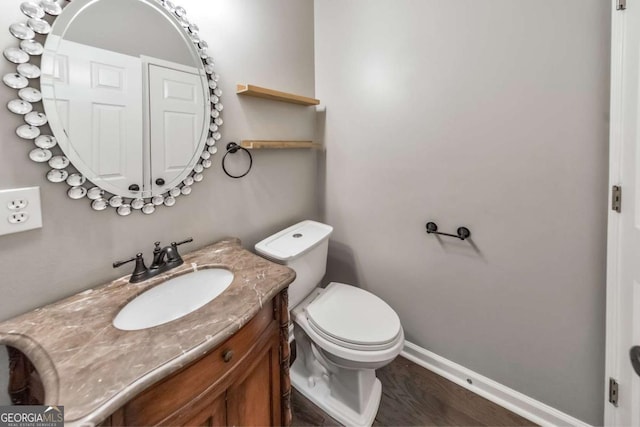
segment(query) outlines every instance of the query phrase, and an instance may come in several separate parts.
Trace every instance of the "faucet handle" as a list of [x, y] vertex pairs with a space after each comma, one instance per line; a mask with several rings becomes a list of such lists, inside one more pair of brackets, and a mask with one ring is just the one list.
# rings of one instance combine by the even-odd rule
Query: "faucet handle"
[[142, 253], [139, 253], [136, 255], [137, 256], [130, 259], [122, 261], [119, 261], [113, 262], [113, 268], [118, 268], [123, 265], [133, 261], [136, 261], [138, 257], [142, 257]]
[[172, 242], [171, 244], [174, 248], [180, 245], [188, 243], [193, 242], [193, 238], [189, 238], [185, 240], [177, 243], [176, 242]]
[[113, 267], [116, 268], [128, 263], [134, 261], [136, 262], [134, 270], [130, 278], [130, 283], [134, 283], [139, 282], [146, 279], [148, 274], [148, 270], [144, 262], [143, 253], [138, 253], [135, 257], [125, 261], [118, 261], [113, 263]]
[[153, 251], [154, 253], [155, 254], [161, 251], [161, 246], [160, 248], [161, 243], [160, 241], [156, 241], [155, 243], [154, 241], [154, 246], [155, 246]]

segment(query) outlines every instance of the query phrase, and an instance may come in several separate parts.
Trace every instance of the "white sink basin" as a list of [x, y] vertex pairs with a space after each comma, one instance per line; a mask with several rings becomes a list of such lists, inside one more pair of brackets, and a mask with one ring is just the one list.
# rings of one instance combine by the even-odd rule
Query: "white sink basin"
[[213, 268], [198, 271], [173, 278], [141, 294], [127, 304], [115, 317], [113, 324], [117, 329], [129, 331], [144, 329], [170, 322], [186, 315], [202, 307], [214, 299], [227, 289], [233, 280], [233, 274], [228, 270], [220, 268]]

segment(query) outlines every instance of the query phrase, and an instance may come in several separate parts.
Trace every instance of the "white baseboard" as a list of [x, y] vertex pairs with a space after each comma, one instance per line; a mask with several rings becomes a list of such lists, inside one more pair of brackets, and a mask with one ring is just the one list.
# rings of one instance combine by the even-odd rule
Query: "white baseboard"
[[[435, 354], [406, 340], [405, 345], [401, 355], [419, 365], [521, 416], [543, 427], [562, 426], [591, 427], [590, 425], [556, 409], [468, 369], [447, 359]], [[472, 385], [466, 380], [471, 380]]]

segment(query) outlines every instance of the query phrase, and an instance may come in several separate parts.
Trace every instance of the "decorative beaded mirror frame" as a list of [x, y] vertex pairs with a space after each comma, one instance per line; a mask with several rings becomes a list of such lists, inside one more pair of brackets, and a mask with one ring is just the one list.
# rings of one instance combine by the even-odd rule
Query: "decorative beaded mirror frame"
[[[25, 124], [18, 127], [16, 133], [21, 138], [33, 141], [35, 148], [30, 151], [29, 156], [34, 162], [47, 164], [50, 169], [46, 175], [48, 180], [55, 183], [65, 183], [70, 186], [66, 194], [73, 199], [81, 199], [85, 197], [91, 200], [91, 207], [97, 211], [114, 208], [119, 216], [129, 216], [133, 210], [139, 210], [145, 214], [152, 214], [160, 205], [173, 206], [178, 196], [191, 194], [191, 185], [203, 179], [203, 171], [212, 165], [211, 156], [217, 153], [216, 142], [222, 138], [218, 128], [224, 123], [219, 113], [224, 109], [219, 99], [222, 93], [217, 84], [219, 77], [214, 71], [213, 58], [208, 55], [208, 44], [200, 38], [198, 26], [187, 19], [185, 9], [174, 5], [170, 0], [140, 0], [162, 6], [177, 23], [194, 45], [208, 78], [208, 89], [203, 87], [209, 120], [206, 142], [197, 162], [180, 184], [163, 193], [148, 197], [130, 198], [107, 192], [98, 186], [89, 185], [90, 181], [75, 169], [58, 144], [55, 136], [41, 133], [41, 127], [46, 125], [48, 121], [44, 111], [37, 111], [33, 104], [42, 104], [42, 95], [39, 89], [30, 86], [30, 81], [37, 81], [41, 74], [40, 67], [30, 62], [44, 53], [44, 44], [47, 36], [51, 31], [54, 20], [63, 12], [63, 7], [69, 4], [69, 1], [41, 0], [37, 3], [30, 1], [24, 2], [19, 6], [27, 21], [12, 24], [9, 28], [10, 33], [19, 41], [19, 47], [8, 47], [3, 52], [6, 59], [17, 66], [16, 72], [3, 75], [4, 84], [18, 91], [18, 98], [9, 101], [7, 106], [10, 111], [24, 117]], [[36, 39], [41, 38], [42, 43]]]

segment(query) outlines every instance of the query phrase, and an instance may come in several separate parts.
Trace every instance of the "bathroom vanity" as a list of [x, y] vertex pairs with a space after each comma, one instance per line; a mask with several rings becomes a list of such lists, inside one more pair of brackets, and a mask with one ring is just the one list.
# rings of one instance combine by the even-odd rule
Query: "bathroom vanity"
[[[130, 284], [127, 276], [10, 320], [0, 323], [0, 343], [11, 347], [11, 378], [14, 403], [31, 404], [64, 405], [65, 425], [289, 425], [291, 420], [289, 366], [287, 286], [296, 278], [292, 270], [261, 258], [243, 249], [238, 239], [227, 239], [184, 256], [185, 264], [160, 276], [137, 284]], [[233, 282], [222, 294], [206, 305], [183, 317], [161, 325], [135, 331], [120, 330], [113, 326], [113, 319], [126, 304], [140, 294], [172, 278], [209, 268], [225, 268], [233, 273]]]
[[175, 426], [182, 425], [194, 426], [245, 425], [289, 425], [283, 419], [284, 402], [281, 395], [281, 381], [288, 387], [287, 378], [281, 378], [280, 363], [280, 310], [285, 306], [282, 293], [266, 304], [248, 324], [210, 353], [136, 396], [101, 424], [105, 426], [116, 426], [131, 425], [142, 426], [162, 424]]

